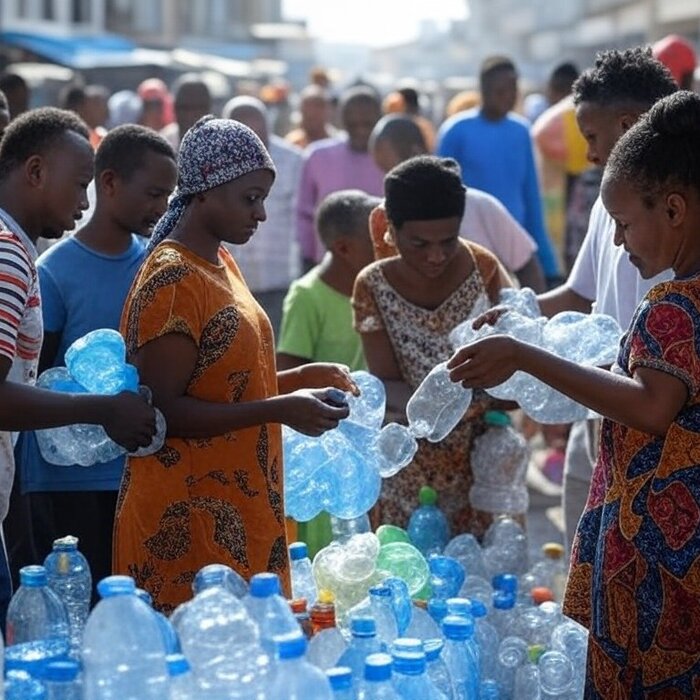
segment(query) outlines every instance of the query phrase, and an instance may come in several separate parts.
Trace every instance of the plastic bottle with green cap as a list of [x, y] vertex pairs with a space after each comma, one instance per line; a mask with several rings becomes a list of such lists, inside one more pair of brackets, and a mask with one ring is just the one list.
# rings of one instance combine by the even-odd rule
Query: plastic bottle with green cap
[[407, 530], [412, 543], [426, 558], [432, 554], [441, 554], [450, 539], [450, 531], [448, 522], [444, 514], [437, 505], [438, 499], [438, 494], [431, 486], [422, 486], [419, 492], [419, 507], [415, 509], [410, 518]]
[[529, 500], [526, 482], [527, 469], [529, 458], [529, 449], [526, 441], [520, 433], [512, 427], [509, 415], [501, 411], [486, 411], [484, 418], [488, 427], [486, 432], [475, 438], [471, 454], [471, 465], [473, 476], [473, 484], [470, 489], [469, 498], [472, 508], [495, 514], [519, 515], [527, 512]]

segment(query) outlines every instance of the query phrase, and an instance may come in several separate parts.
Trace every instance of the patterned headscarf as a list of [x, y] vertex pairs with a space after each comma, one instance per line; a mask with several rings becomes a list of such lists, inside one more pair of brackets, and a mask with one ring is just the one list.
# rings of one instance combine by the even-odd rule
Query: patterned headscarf
[[251, 129], [239, 122], [228, 119], [217, 119], [210, 115], [201, 118], [186, 134], [181, 141], [178, 159], [178, 185], [165, 213], [156, 226], [148, 246], [149, 252], [169, 235], [175, 227], [194, 195], [204, 192], [257, 170], [266, 169], [276, 174], [274, 164], [263, 143]]

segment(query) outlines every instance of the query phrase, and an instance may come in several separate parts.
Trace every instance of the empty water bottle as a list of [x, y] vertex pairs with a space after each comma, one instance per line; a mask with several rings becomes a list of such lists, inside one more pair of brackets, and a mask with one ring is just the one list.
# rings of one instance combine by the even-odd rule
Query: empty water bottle
[[365, 661], [368, 656], [381, 650], [381, 643], [377, 637], [375, 620], [371, 617], [360, 616], [352, 618], [350, 627], [351, 637], [348, 647], [338, 660], [338, 665], [350, 668], [354, 689], [359, 688], [364, 674]]
[[70, 536], [54, 540], [52, 552], [46, 557], [44, 563], [50, 588], [57, 594], [64, 604], [68, 615], [70, 629], [71, 655], [75, 658], [79, 658], [84, 627], [88, 617], [92, 592], [92, 579], [89, 565], [86, 559], [78, 549], [78, 538]]
[[398, 635], [398, 627], [391, 600], [391, 590], [386, 585], [378, 585], [370, 588], [369, 591], [370, 613], [375, 620], [377, 637], [381, 645], [383, 651], [387, 651]]
[[24, 670], [35, 676], [39, 667], [48, 662], [67, 658], [70, 648], [69, 626], [67, 613], [63, 603], [54, 591], [48, 587], [47, 573], [43, 566], [32, 565], [20, 569], [20, 586], [13, 596], [8, 607], [5, 658], [5, 670]]
[[426, 438], [432, 442], [440, 442], [448, 435], [464, 416], [472, 399], [472, 391], [451, 380], [446, 366], [447, 362], [443, 362], [434, 367], [419, 386], [409, 400], [406, 407], [406, 413], [409, 423], [409, 428], [416, 438]]
[[426, 672], [427, 665], [425, 651], [398, 651], [392, 654], [393, 662], [393, 686], [399, 696], [402, 700], [446, 700], [445, 695], [438, 690]]
[[443, 656], [454, 685], [455, 695], [458, 700], [467, 700], [478, 696], [479, 675], [479, 667], [476, 649], [473, 644], [474, 624], [471, 618], [453, 615], [448, 615], [443, 621], [442, 628], [445, 639]]
[[392, 683], [392, 659], [390, 655], [383, 653], [377, 653], [369, 656], [365, 661], [364, 678], [364, 683], [359, 693], [358, 700], [400, 700], [394, 689]]
[[444, 694], [448, 700], [456, 700], [452, 679], [446, 663], [442, 656], [444, 648], [444, 640], [439, 638], [424, 641], [423, 645], [426, 656], [426, 661], [427, 665], [426, 670], [427, 674], [437, 689]]
[[356, 700], [356, 695], [353, 689], [353, 681], [351, 669], [346, 666], [338, 666], [325, 671], [330, 683], [334, 700]]
[[554, 542], [547, 542], [542, 547], [542, 559], [533, 565], [530, 573], [534, 576], [534, 581], [537, 586], [547, 587], [553, 592], [554, 598], [557, 602], [562, 602], [567, 576], [567, 568], [564, 559], [565, 552], [564, 548], [560, 543]]
[[412, 542], [426, 558], [432, 554], [441, 554], [450, 539], [449, 525], [443, 512], [437, 506], [438, 494], [431, 486], [422, 486], [418, 494], [419, 506], [413, 512], [410, 517], [407, 530]]
[[80, 677], [80, 666], [78, 662], [74, 660], [68, 660], [64, 661], [56, 661], [46, 664], [41, 671], [41, 679], [43, 682], [46, 690], [47, 700], [82, 700], [83, 696], [83, 690], [82, 681]]
[[310, 663], [324, 671], [337, 665], [340, 658], [347, 648], [347, 643], [341, 632], [336, 625], [335, 607], [333, 594], [325, 589], [320, 589], [317, 601], [310, 611], [311, 625], [313, 634], [308, 647], [307, 658]]
[[101, 599], [90, 614], [84, 631], [82, 652], [84, 669], [85, 700], [162, 700], [167, 696], [169, 683], [162, 634], [152, 610], [135, 593], [136, 587], [133, 579], [126, 576], [110, 576], [99, 582], [97, 589]]
[[241, 600], [248, 592], [248, 585], [241, 575], [228, 566], [223, 564], [211, 564], [203, 567], [196, 574], [192, 587], [193, 591], [195, 595], [209, 587], [216, 586], [221, 586]]
[[303, 542], [296, 542], [289, 545], [289, 550], [291, 565], [291, 573], [292, 593], [293, 599], [305, 598], [308, 606], [312, 606], [316, 600], [317, 596], [317, 589], [315, 580], [313, 574], [311, 562], [308, 556], [308, 552], [307, 545]]
[[171, 620], [158, 611], [152, 608], [152, 597], [148, 592], [143, 589], [137, 588], [135, 592], [138, 598], [149, 606], [159, 626], [162, 635], [164, 647], [167, 654], [176, 654], [180, 653], [180, 646], [177, 634]]
[[440, 628], [427, 610], [427, 603], [424, 601], [415, 601], [413, 605], [412, 612], [411, 621], [404, 633], [406, 636], [419, 639], [424, 641], [439, 638], [441, 634]]
[[264, 572], [253, 576], [250, 580], [249, 591], [243, 602], [251, 618], [258, 626], [260, 633], [260, 638], [263, 649], [273, 658], [275, 649], [273, 640], [274, 636], [300, 630], [299, 626], [286, 600], [281, 594], [279, 578], [275, 573]]
[[307, 647], [307, 640], [300, 631], [276, 636], [274, 640], [278, 661], [276, 671], [272, 681], [265, 692], [265, 697], [269, 700], [333, 700], [332, 692], [329, 681], [324, 672], [314, 666], [305, 659], [305, 654]]
[[8, 670], [4, 684], [4, 696], [5, 700], [47, 700], [47, 696], [45, 686], [39, 681], [33, 678], [26, 671], [20, 670]]
[[479, 600], [471, 600], [471, 611], [475, 625], [474, 638], [479, 649], [480, 671], [482, 679], [496, 679], [498, 672], [498, 662], [499, 634], [487, 618], [487, 609], [483, 602]]
[[169, 654], [166, 658], [167, 667], [170, 680], [170, 692], [167, 700], [196, 700], [200, 697], [201, 691], [197, 684], [185, 655], [179, 654]]

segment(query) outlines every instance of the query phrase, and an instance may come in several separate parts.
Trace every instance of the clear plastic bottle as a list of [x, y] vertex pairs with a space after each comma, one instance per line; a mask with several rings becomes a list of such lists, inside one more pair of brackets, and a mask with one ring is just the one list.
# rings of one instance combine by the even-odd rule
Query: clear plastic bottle
[[352, 672], [349, 667], [340, 665], [325, 671], [329, 680], [334, 700], [356, 700], [356, 695], [353, 686], [353, 681]]
[[442, 629], [445, 636], [445, 644], [443, 655], [454, 686], [455, 696], [458, 700], [467, 700], [474, 697], [478, 697], [479, 675], [478, 659], [471, 643], [473, 636], [474, 628], [473, 619], [449, 614], [443, 621]]
[[347, 541], [356, 534], [367, 533], [372, 531], [368, 514], [366, 514], [350, 519], [344, 519], [331, 515], [330, 518], [332, 537], [334, 541], [343, 542]]
[[201, 696], [215, 700], [235, 698], [248, 699], [260, 694], [268, 681], [271, 660], [262, 650], [258, 626], [252, 619], [242, 601], [223, 586], [212, 586], [201, 591], [182, 610], [175, 623], [182, 649], [201, 688]]
[[370, 615], [375, 619], [377, 636], [380, 642], [383, 651], [389, 650], [391, 645], [398, 635], [398, 628], [391, 601], [391, 591], [386, 585], [376, 585], [369, 588]]
[[528, 653], [528, 658], [526, 663], [520, 665], [515, 672], [515, 676], [513, 694], [513, 700], [539, 700], [542, 696], [538, 661], [544, 650], [543, 646], [537, 645], [529, 646]]
[[152, 597], [145, 589], [137, 588], [135, 592], [138, 598], [149, 606], [158, 624], [162, 634], [164, 646], [166, 654], [176, 654], [180, 653], [180, 645], [178, 637], [174, 627], [170, 620], [161, 613], [152, 608]]
[[287, 601], [281, 594], [279, 578], [276, 574], [267, 572], [254, 575], [250, 580], [248, 593], [243, 602], [251, 618], [259, 627], [261, 645], [271, 658], [274, 658], [274, 645], [273, 638], [278, 635], [296, 631], [300, 629]]
[[67, 536], [54, 540], [52, 552], [45, 558], [44, 564], [47, 574], [49, 587], [57, 594], [64, 604], [68, 615], [70, 629], [71, 655], [75, 658], [79, 657], [84, 627], [89, 613], [92, 590], [92, 578], [90, 568], [86, 558], [78, 549], [78, 538], [73, 536]]
[[330, 683], [324, 672], [315, 667], [304, 658], [307, 646], [307, 640], [300, 630], [294, 632], [276, 636], [274, 640], [278, 659], [276, 671], [273, 680], [264, 693], [266, 700], [333, 700]]
[[335, 604], [333, 594], [328, 590], [320, 589], [318, 599], [309, 611], [313, 636], [309, 642], [307, 657], [309, 662], [318, 668], [325, 671], [337, 665], [340, 658], [347, 648], [347, 643], [342, 633], [336, 626]]
[[568, 573], [564, 557], [565, 553], [564, 546], [557, 542], [547, 542], [542, 547], [542, 559], [533, 565], [530, 573], [534, 576], [534, 581], [536, 585], [548, 588], [552, 591], [555, 601], [562, 603]]
[[427, 667], [426, 671], [429, 677], [437, 689], [444, 694], [448, 700], [454, 700], [455, 695], [451, 677], [445, 661], [442, 657], [442, 653], [444, 649], [444, 640], [440, 638], [424, 641], [423, 645], [426, 656]]
[[161, 631], [151, 608], [135, 595], [135, 581], [129, 576], [111, 576], [100, 581], [97, 588], [101, 599], [90, 614], [84, 633], [82, 650], [84, 670], [85, 700], [162, 700], [167, 697], [169, 681], [165, 658], [165, 650]]
[[4, 683], [4, 696], [5, 700], [47, 700], [47, 696], [45, 686], [39, 681], [33, 678], [26, 671], [20, 670], [9, 670], [6, 675]]
[[308, 550], [307, 545], [303, 542], [297, 542], [290, 544], [289, 549], [291, 564], [292, 597], [295, 599], [305, 598], [309, 607], [315, 603], [318, 594], [315, 580], [313, 574], [311, 561], [308, 556]]
[[359, 700], [400, 700], [392, 685], [392, 659], [390, 655], [383, 653], [369, 655], [365, 661], [364, 682], [359, 694]]
[[523, 436], [513, 428], [509, 416], [502, 411], [487, 411], [484, 418], [488, 426], [487, 431], [475, 439], [471, 455], [471, 461], [474, 480], [469, 492], [469, 501], [475, 509], [496, 514], [524, 515], [528, 510], [529, 498], [526, 483], [526, 476], [529, 457], [529, 448]]
[[197, 684], [188, 661], [183, 654], [169, 654], [166, 658], [167, 667], [170, 680], [170, 689], [168, 700], [196, 700], [200, 697], [201, 691]]
[[371, 617], [359, 616], [351, 619], [350, 627], [351, 637], [349, 645], [338, 661], [339, 666], [348, 667], [351, 671], [353, 687], [357, 690], [361, 683], [364, 673], [365, 661], [368, 656], [381, 650], [381, 643], [377, 637], [375, 620]]
[[528, 645], [523, 639], [513, 636], [507, 636], [499, 643], [498, 658], [498, 666], [497, 681], [504, 697], [511, 697], [515, 681], [515, 676], [518, 668], [527, 662], [529, 653]]
[[35, 676], [38, 667], [50, 661], [66, 659], [70, 650], [70, 642], [68, 617], [64, 604], [53, 590], [48, 587], [47, 573], [43, 566], [32, 565], [20, 569], [20, 586], [13, 596], [8, 607], [5, 658], [5, 670], [25, 670]]
[[44, 684], [47, 696], [47, 700], [82, 700], [83, 696], [83, 689], [82, 680], [80, 676], [80, 667], [79, 662], [72, 660], [50, 662], [43, 667], [41, 674], [41, 678]]
[[445, 700], [445, 695], [438, 690], [430, 679], [426, 672], [427, 665], [425, 652], [421, 651], [400, 651], [393, 654], [393, 676], [392, 680], [393, 686], [401, 700]]
[[413, 512], [410, 517], [407, 530], [412, 543], [426, 558], [433, 554], [441, 554], [450, 539], [449, 525], [443, 512], [437, 506], [438, 494], [431, 486], [422, 486], [418, 494], [419, 506]]
[[223, 564], [211, 564], [203, 567], [198, 571], [192, 585], [193, 592], [195, 595], [209, 587], [216, 586], [221, 586], [241, 600], [248, 592], [248, 585], [244, 579], [235, 571], [230, 567]]
[[487, 618], [487, 608], [480, 600], [472, 600], [472, 614], [475, 624], [474, 638], [479, 649], [480, 671], [482, 679], [496, 679], [498, 671], [498, 660], [499, 634]]
[[501, 639], [512, 633], [514, 621], [514, 614], [515, 598], [513, 594], [503, 591], [495, 591], [493, 595], [491, 617], [491, 623], [498, 633]]

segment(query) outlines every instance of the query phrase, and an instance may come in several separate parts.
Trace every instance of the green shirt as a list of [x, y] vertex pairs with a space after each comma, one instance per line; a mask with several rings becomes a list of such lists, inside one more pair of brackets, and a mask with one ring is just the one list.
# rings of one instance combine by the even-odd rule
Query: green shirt
[[283, 305], [283, 316], [277, 348], [277, 352], [291, 355], [315, 362], [335, 362], [347, 365], [351, 371], [366, 369], [360, 335], [353, 329], [351, 299], [331, 288], [320, 277], [320, 270], [318, 266], [291, 284]]

